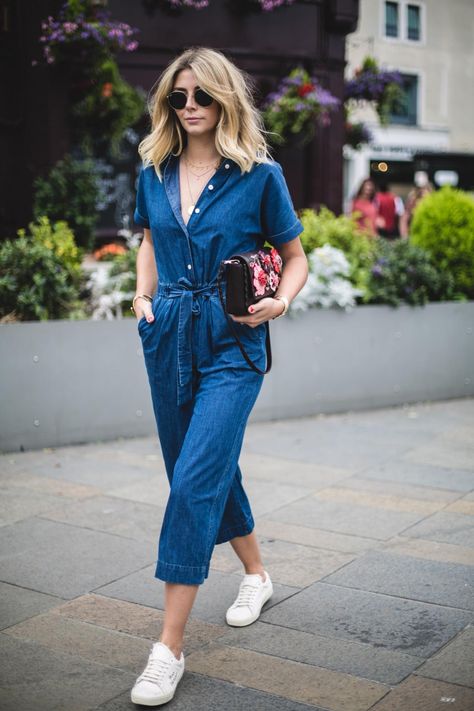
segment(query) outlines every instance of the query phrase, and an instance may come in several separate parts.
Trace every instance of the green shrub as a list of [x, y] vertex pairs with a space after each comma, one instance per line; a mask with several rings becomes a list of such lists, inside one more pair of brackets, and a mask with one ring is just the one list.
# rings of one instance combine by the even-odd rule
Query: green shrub
[[[33, 240], [42, 244], [53, 252], [66, 269], [79, 278], [81, 273], [81, 266], [83, 255], [83, 250], [76, 245], [74, 235], [67, 222], [63, 221], [59, 221], [51, 225], [49, 218], [45, 216], [41, 216], [38, 220], [38, 225], [32, 222], [28, 225]], [[26, 229], [20, 229], [17, 234], [21, 237], [26, 237]]]
[[301, 236], [301, 240], [304, 250], [307, 255], [316, 248], [321, 247], [327, 244], [343, 251], [349, 262], [350, 268], [348, 278], [355, 287], [365, 291], [370, 274], [370, 269], [375, 256], [376, 250], [375, 240], [369, 237], [359, 229], [357, 223], [354, 218], [343, 215], [337, 216], [327, 208], [323, 206], [318, 213], [311, 209], [303, 210], [300, 217], [304, 227], [304, 231]]
[[130, 309], [132, 302], [132, 298], [136, 291], [136, 263], [138, 251], [138, 247], [133, 247], [124, 254], [117, 255], [113, 260], [109, 273], [110, 280], [114, 287], [123, 293], [122, 307], [125, 316], [133, 315]]
[[36, 220], [45, 215], [53, 222], [61, 220], [65, 220], [73, 231], [77, 244], [88, 250], [92, 249], [94, 241], [94, 229], [98, 219], [98, 214], [96, 206], [100, 196], [100, 191], [94, 164], [90, 159], [80, 161], [76, 160], [70, 155], [66, 155], [62, 160], [58, 161], [45, 178], [40, 177], [34, 182], [35, 192], [33, 211]]
[[470, 298], [474, 298], [474, 201], [466, 192], [446, 186], [434, 193], [425, 196], [415, 209], [410, 231], [410, 242], [430, 252], [433, 263], [438, 269], [450, 272], [453, 276], [456, 289]]
[[59, 318], [70, 318], [80, 313], [79, 296], [79, 287], [77, 279], [65, 265], [59, 256], [39, 239], [31, 238], [23, 234], [16, 239], [4, 241], [0, 247], [0, 318], [5, 321], [26, 320], [45, 320]]
[[433, 263], [428, 252], [419, 247], [413, 245], [405, 239], [400, 239], [390, 242], [379, 238], [377, 242], [377, 256], [371, 269], [367, 292], [363, 298], [364, 303], [381, 303], [397, 306], [403, 302], [413, 305], [423, 305], [429, 301], [452, 300], [458, 298], [463, 299], [462, 294], [456, 293], [453, 276], [448, 272], [437, 269]]

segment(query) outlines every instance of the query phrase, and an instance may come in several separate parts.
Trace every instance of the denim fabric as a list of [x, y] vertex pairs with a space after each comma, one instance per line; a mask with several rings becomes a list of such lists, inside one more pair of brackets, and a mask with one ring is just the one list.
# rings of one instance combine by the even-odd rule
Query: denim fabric
[[[170, 489], [159, 541], [155, 577], [174, 583], [201, 584], [207, 576], [214, 545], [250, 533], [254, 526], [251, 509], [242, 484], [242, 473], [238, 463], [247, 420], [260, 391], [264, 376], [252, 370], [244, 359], [228, 325], [216, 288], [216, 278], [220, 261], [239, 251], [251, 250], [267, 241], [276, 246], [297, 237], [303, 228], [295, 213], [280, 166], [276, 163], [255, 165], [250, 173], [242, 175], [239, 167], [231, 159], [224, 159], [201, 193], [194, 212], [186, 225], [181, 216], [178, 158], [170, 155], [164, 165], [163, 183], [159, 180], [152, 166], [141, 170], [138, 185], [135, 222], [151, 230], [158, 276], [158, 286], [152, 305], [155, 320], [149, 323], [142, 317], [137, 326], [142, 343], [152, 402]], [[265, 324], [253, 328], [245, 324], [237, 328], [250, 358], [262, 369], [266, 368]]]

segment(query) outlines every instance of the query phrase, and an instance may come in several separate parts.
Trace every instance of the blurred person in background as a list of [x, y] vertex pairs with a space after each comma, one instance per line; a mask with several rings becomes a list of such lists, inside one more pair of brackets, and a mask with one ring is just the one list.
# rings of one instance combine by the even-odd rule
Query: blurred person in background
[[402, 238], [409, 238], [410, 226], [415, 208], [425, 195], [430, 194], [433, 190], [433, 185], [429, 182], [428, 175], [423, 171], [416, 171], [414, 178], [415, 185], [408, 194], [405, 206], [405, 210], [400, 219], [400, 234]]
[[372, 179], [366, 177], [362, 182], [351, 204], [351, 213], [355, 218], [360, 229], [366, 232], [371, 236], [375, 237], [378, 233], [378, 229], [384, 227], [385, 223], [383, 218], [379, 216], [377, 204], [375, 199], [376, 193], [376, 186]]
[[[404, 212], [404, 207], [402, 199], [390, 190], [387, 182], [384, 181], [379, 183], [379, 190], [375, 196], [375, 201], [379, 218], [383, 219], [384, 225], [378, 227], [377, 231], [380, 236], [389, 239], [394, 239], [399, 237], [399, 218]], [[378, 224], [381, 225], [381, 220]]]

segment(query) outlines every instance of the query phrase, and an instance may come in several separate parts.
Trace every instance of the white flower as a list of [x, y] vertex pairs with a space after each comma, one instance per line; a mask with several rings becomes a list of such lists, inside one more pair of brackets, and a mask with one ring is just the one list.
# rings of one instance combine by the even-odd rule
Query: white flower
[[291, 304], [290, 312], [304, 311], [313, 306], [328, 308], [336, 306], [349, 311], [355, 306], [355, 297], [363, 295], [363, 291], [354, 287], [348, 279], [350, 265], [344, 253], [326, 243], [323, 247], [314, 249], [308, 258], [310, 272], [306, 283]]

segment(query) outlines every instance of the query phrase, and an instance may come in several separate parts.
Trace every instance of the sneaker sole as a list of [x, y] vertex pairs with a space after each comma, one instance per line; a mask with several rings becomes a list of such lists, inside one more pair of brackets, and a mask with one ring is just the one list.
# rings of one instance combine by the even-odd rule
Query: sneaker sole
[[[177, 684], [176, 686], [173, 691], [165, 696], [158, 697], [157, 699], [151, 699], [146, 697], [142, 697], [138, 694], [132, 689], [131, 696], [131, 701], [136, 704], [147, 706], [154, 706], [161, 705], [168, 702], [174, 697], [177, 688]], [[181, 674], [180, 674], [177, 682], [178, 684], [184, 673], [184, 668]]]
[[273, 593], [273, 586], [264, 598], [259, 612], [251, 618], [244, 621], [229, 622], [226, 614], [226, 621], [228, 625], [232, 626], [241, 627], [249, 625], [256, 621], [260, 615], [264, 605], [271, 597]]

